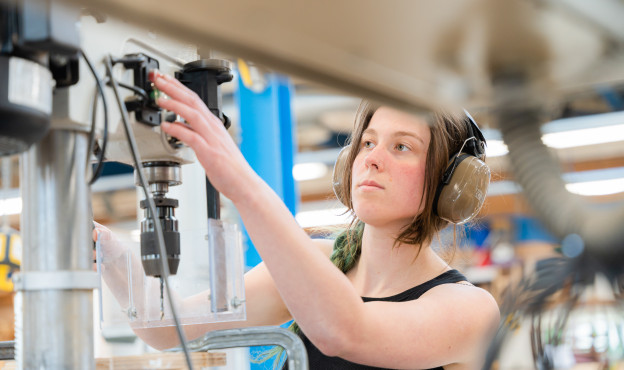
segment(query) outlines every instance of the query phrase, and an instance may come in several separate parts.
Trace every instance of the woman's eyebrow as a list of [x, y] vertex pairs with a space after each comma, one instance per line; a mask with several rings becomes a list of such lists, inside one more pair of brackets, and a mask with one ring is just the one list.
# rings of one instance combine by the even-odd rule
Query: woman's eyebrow
[[377, 133], [374, 129], [370, 128], [368, 128], [363, 131], [362, 135], [367, 135], [365, 134], [372, 135], [376, 135]]
[[419, 136], [411, 132], [405, 131], [398, 131], [392, 134], [394, 135], [391, 136], [397, 137], [401, 137], [406, 136], [411, 137], [419, 141], [423, 145], [425, 144], [423, 139]]

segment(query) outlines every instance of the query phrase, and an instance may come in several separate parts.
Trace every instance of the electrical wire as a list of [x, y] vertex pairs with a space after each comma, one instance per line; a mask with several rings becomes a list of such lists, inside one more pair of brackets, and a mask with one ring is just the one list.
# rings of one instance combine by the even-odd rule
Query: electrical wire
[[154, 217], [157, 215], [154, 201], [151, 195], [143, 172], [143, 168], [139, 156], [136, 142], [130, 126], [128, 112], [120, 97], [118, 85], [113, 76], [112, 69], [112, 59], [110, 55], [106, 59], [106, 68], [116, 99], [117, 104], [121, 112], [124, 127], [137, 173], [147, 201], [154, 226], [156, 230], [158, 249], [160, 253], [160, 260], [162, 271], [162, 277], [164, 281], [168, 300], [174, 321], [177, 333], [186, 359], [187, 365], [189, 370], [193, 369], [189, 351], [187, 347], [185, 336], [178, 319], [176, 310], [173, 301], [168, 278], [170, 274], [169, 267], [167, 263], [165, 245], [161, 223]]
[[111, 58], [111, 62], [114, 66], [114, 64], [123, 63], [123, 64], [130, 63], [138, 63], [142, 62], [146, 60], [146, 57], [142, 55], [134, 55], [132, 56], [127, 56], [117, 59]]
[[[149, 98], [145, 90], [140, 88], [123, 83], [119, 81], [116, 81], [116, 82], [120, 88], [121, 87], [132, 91], [136, 94], [141, 96], [144, 100], [144, 101], [148, 101], [150, 99]], [[112, 83], [108, 80], [106, 85], [111, 86]]]
[[[82, 49], [80, 53], [87, 64], [96, 82], [97, 89], [102, 100], [104, 115], [104, 126], [101, 150], [98, 156], [97, 164], [93, 172], [91, 180], [89, 181], [89, 185], [92, 185], [100, 176], [102, 172], [104, 159], [108, 138], [108, 109], [102, 81], [99, 77], [93, 65]], [[89, 138], [89, 144], [88, 153], [90, 153], [93, 147], [95, 139], [96, 119], [96, 115], [95, 111], [97, 107], [97, 97], [93, 107], [94, 111], [92, 115], [91, 130]]]
[[92, 127], [89, 137], [88, 153], [92, 153], [98, 156], [100, 152], [100, 148], [98, 143], [95, 139], [95, 133], [94, 126], [95, 128], [94, 122], [96, 121], [97, 117], [98, 101], [100, 96], [96, 86], [92, 103], [91, 117]]

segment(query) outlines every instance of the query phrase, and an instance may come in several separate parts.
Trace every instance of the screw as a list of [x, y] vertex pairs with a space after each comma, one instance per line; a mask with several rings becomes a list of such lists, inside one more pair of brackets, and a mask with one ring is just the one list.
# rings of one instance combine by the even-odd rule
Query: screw
[[130, 319], [135, 319], [139, 316], [138, 315], [137, 311], [135, 307], [131, 307], [127, 309], [127, 314]]
[[231, 302], [231, 306], [236, 309], [237, 308], [242, 305], [245, 301], [246, 300], [239, 300], [236, 296], [232, 298]]

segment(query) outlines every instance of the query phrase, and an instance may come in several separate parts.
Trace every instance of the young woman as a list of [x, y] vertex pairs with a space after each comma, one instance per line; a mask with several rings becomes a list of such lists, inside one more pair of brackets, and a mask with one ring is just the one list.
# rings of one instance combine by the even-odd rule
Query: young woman
[[[153, 80], [156, 87], [168, 95], [169, 99], [159, 99], [159, 105], [184, 117], [187, 123], [162, 123], [162, 130], [181, 140], [194, 150], [212, 184], [234, 203], [254, 244], [264, 261], [245, 275], [247, 320], [243, 322], [197, 325], [184, 327], [190, 340], [210, 330], [259, 325], [276, 325], [294, 319], [307, 347], [311, 369], [357, 369], [361, 368], [424, 369], [442, 366], [446, 369], [480, 369], [489, 342], [499, 321], [498, 306], [489, 293], [468, 283], [465, 277], [448, 265], [429, 245], [435, 236], [447, 223], [433, 212], [436, 189], [451, 156], [458, 152], [470, 134], [464, 118], [436, 114], [431, 126], [422, 119], [388, 107], [377, 107], [365, 102], [360, 109], [338, 192], [356, 218], [352, 226], [334, 241], [313, 240], [301, 229], [280, 199], [250, 167], [220, 121], [213, 116], [197, 96], [172, 77], [155, 73]], [[137, 334], [154, 348], [167, 348], [178, 344], [173, 328], [137, 330]], [[188, 299], [183, 305], [206, 304]]]

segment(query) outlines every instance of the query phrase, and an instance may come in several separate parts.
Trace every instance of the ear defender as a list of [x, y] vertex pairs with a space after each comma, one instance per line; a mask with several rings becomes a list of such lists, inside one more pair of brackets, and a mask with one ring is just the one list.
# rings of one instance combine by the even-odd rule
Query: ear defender
[[340, 151], [337, 157], [336, 162], [334, 166], [332, 177], [332, 184], [334, 193], [338, 199], [343, 205], [347, 205], [348, 201], [343, 191], [341, 184], [341, 175], [344, 171], [347, 162], [347, 158], [350, 150], [351, 145], [345, 145]]
[[485, 152], [486, 141], [482, 133], [474, 120], [466, 110], [469, 139], [465, 140], [459, 152], [451, 156], [449, 163], [436, 190], [433, 206], [434, 213], [444, 220], [456, 224], [462, 224], [472, 219], [480, 210], [485, 199], [490, 180], [490, 170], [483, 160]]

